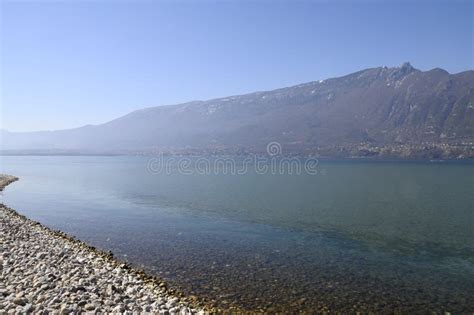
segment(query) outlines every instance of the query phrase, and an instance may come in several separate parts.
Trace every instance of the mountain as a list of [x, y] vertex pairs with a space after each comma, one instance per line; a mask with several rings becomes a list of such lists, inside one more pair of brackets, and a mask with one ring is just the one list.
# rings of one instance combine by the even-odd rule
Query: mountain
[[341, 77], [307, 83], [275, 90], [167, 106], [159, 106], [136, 111], [101, 125], [90, 125], [74, 129], [20, 133], [1, 132], [3, 152], [24, 151], [94, 153], [128, 153], [185, 152], [227, 153], [264, 152], [267, 144], [273, 141], [279, 142], [287, 153], [340, 157], [375, 156], [385, 157], [454, 158], [473, 157], [474, 135], [474, 70], [453, 74], [438, 68], [428, 71], [417, 70], [407, 62], [399, 67], [382, 67], [367, 69]]

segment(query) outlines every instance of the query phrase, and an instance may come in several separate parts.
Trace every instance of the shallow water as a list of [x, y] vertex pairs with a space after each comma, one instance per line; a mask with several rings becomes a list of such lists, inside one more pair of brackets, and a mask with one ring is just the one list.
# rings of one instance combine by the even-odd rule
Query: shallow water
[[159, 275], [174, 287], [222, 306], [236, 305], [250, 309], [267, 308], [282, 309], [286, 311], [324, 309], [375, 311], [474, 311], [474, 163], [361, 162], [320, 162], [318, 175], [258, 174], [251, 170], [243, 175], [217, 174], [151, 174], [147, 168], [150, 159], [143, 157], [1, 157], [1, 172], [18, 176], [21, 180], [6, 188], [2, 196], [2, 202], [33, 219], [51, 227], [62, 230], [104, 249], [110, 249], [119, 257]]

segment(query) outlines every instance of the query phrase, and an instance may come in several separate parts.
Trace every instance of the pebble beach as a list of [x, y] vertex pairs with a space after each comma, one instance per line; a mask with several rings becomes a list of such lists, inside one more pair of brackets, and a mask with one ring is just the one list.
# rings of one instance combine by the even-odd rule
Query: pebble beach
[[[167, 287], [165, 283], [114, 258], [112, 253], [98, 250], [59, 231], [54, 231], [21, 215], [1, 203], [0, 205], [0, 314], [32, 313], [39, 314], [100, 313], [130, 313], [181, 314], [203, 314], [208, 312], [196, 308], [190, 300], [178, 293], [174, 294]], [[0, 175], [0, 190], [18, 178], [7, 175]]]

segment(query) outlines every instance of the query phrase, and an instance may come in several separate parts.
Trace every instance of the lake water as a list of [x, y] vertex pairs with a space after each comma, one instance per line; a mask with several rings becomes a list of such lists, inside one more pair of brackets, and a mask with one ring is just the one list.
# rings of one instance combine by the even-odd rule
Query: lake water
[[298, 310], [387, 311], [413, 312], [423, 310], [461, 312], [474, 312], [474, 163], [361, 162], [320, 162], [317, 174], [259, 174], [251, 170], [243, 174], [183, 174], [176, 172], [154, 174], [149, 171], [149, 157], [1, 157], [1, 172], [18, 176], [20, 180], [6, 188], [2, 195], [2, 202], [23, 214], [50, 227], [64, 231], [100, 248], [113, 251], [116, 256], [165, 279], [172, 287], [222, 307], [236, 306], [253, 310], [260, 309], [294, 311]]

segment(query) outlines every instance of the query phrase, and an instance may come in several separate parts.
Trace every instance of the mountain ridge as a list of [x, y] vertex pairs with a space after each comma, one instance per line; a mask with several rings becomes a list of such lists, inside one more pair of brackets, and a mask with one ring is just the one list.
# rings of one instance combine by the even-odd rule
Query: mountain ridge
[[[280, 142], [287, 153], [353, 157], [369, 150], [369, 156], [411, 158], [413, 154], [406, 150], [429, 147], [445, 158], [458, 158], [471, 157], [474, 138], [474, 70], [469, 70], [453, 74], [439, 68], [423, 71], [416, 69], [408, 62], [398, 67], [379, 67], [362, 70], [339, 77], [315, 81], [277, 89], [172, 105], [150, 107], [137, 110], [100, 125], [88, 125], [66, 130], [17, 133], [2, 131], [2, 150], [56, 150], [86, 152], [126, 152], [130, 153], [183, 152], [229, 152], [262, 152], [270, 141]], [[396, 146], [407, 146], [411, 148], [397, 149], [404, 152], [393, 153]]]

